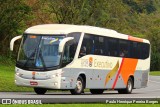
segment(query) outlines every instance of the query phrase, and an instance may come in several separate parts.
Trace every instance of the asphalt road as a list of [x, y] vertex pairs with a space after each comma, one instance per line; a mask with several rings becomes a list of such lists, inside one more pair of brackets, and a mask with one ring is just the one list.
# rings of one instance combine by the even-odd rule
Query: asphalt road
[[80, 95], [71, 95], [70, 92], [63, 91], [57, 92], [48, 92], [44, 95], [38, 95], [33, 92], [0, 92], [0, 99], [3, 98], [20, 99], [39, 99], [43, 98], [46, 103], [46, 101], [51, 102], [56, 102], [54, 103], [61, 102], [78, 102], [96, 102], [102, 100], [111, 98], [112, 99], [119, 99], [123, 98], [128, 99], [137, 99], [142, 98], [140, 99], [147, 98], [156, 98], [160, 99], [160, 76], [150, 76], [149, 79], [148, 87], [139, 89], [134, 89], [132, 93], [133, 94], [118, 94], [118, 92], [116, 91], [105, 91], [104, 94], [97, 95], [93, 95], [89, 93], [91, 92], [85, 92], [84, 94]]

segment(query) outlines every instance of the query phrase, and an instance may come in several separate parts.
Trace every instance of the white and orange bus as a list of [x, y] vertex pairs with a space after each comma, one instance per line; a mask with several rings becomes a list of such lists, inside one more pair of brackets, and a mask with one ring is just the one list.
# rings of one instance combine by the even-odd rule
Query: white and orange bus
[[120, 93], [124, 93], [128, 94], [132, 92], [132, 89], [138, 88], [142, 88], [147, 86], [148, 78], [148, 74], [150, 70], [150, 43], [147, 39], [138, 38], [123, 34], [117, 32], [113, 30], [102, 28], [90, 26], [75, 25], [57, 24], [46, 24], [44, 25], [39, 25], [28, 28], [24, 33], [23, 36], [18, 36], [12, 39], [10, 45], [11, 50], [13, 50], [14, 42], [19, 39], [22, 38], [17, 59], [15, 71], [15, 81], [16, 85], [20, 86], [33, 87], [35, 92], [38, 94], [45, 94], [47, 90], [52, 89], [62, 89], [70, 90], [71, 94], [79, 94], [83, 93], [84, 89], [88, 88], [92, 94], [102, 94], [104, 90], [111, 89], [116, 90]]

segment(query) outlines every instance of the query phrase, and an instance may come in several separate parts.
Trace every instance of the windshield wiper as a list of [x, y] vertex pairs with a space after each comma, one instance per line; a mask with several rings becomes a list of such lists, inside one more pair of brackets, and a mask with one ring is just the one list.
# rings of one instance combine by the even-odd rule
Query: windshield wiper
[[40, 48], [39, 54], [39, 58], [40, 56], [43, 66], [44, 70], [46, 70], [46, 65], [44, 59], [42, 55], [42, 52]]
[[24, 68], [26, 66], [29, 60], [35, 60], [30, 58], [33, 57], [37, 51], [37, 49], [35, 49], [33, 53], [29, 56], [23, 66]]

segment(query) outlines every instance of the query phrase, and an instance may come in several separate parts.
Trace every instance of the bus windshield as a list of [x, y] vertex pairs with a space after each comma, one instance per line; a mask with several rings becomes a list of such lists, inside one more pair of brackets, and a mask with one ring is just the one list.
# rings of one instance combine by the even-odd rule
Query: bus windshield
[[60, 59], [61, 55], [59, 55], [58, 50], [60, 41], [66, 36], [62, 35], [32, 35], [24, 34], [20, 47], [18, 56], [17, 61], [17, 65], [18, 65], [25, 68], [32, 69], [44, 69], [42, 70], [49, 68], [55, 67], [59, 65], [60, 63]]

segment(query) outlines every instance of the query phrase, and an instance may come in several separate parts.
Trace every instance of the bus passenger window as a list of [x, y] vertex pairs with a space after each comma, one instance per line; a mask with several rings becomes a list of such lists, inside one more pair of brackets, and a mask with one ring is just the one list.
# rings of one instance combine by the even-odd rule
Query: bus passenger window
[[118, 50], [117, 52], [118, 48], [118, 40], [116, 39], [109, 38], [108, 43], [109, 47], [108, 45], [108, 55], [111, 56], [116, 56], [114, 57], [118, 56]]
[[125, 51], [121, 49], [120, 52], [119, 56], [122, 57], [126, 56], [125, 55]]
[[85, 56], [86, 54], [86, 47], [84, 46], [82, 47], [81, 47], [80, 51], [79, 56]]
[[131, 47], [131, 56], [132, 58], [141, 59], [141, 44], [137, 42], [132, 42]]
[[94, 39], [95, 43], [94, 44], [95, 49], [94, 52], [95, 55], [104, 55], [105, 54], [104, 51], [104, 45], [105, 47], [104, 41], [104, 37], [100, 36], [95, 36]]
[[125, 40], [119, 40], [119, 56], [122, 57], [129, 57], [129, 42]]
[[142, 45], [142, 55], [143, 53], [142, 59], [145, 59], [149, 57], [149, 49], [150, 49], [149, 45], [150, 44], [144, 43]]
[[84, 56], [89, 54], [93, 54], [94, 51], [93, 46], [94, 40], [92, 35], [86, 34], [85, 33], [82, 44], [79, 54], [78, 58], [79, 57], [80, 58]]

